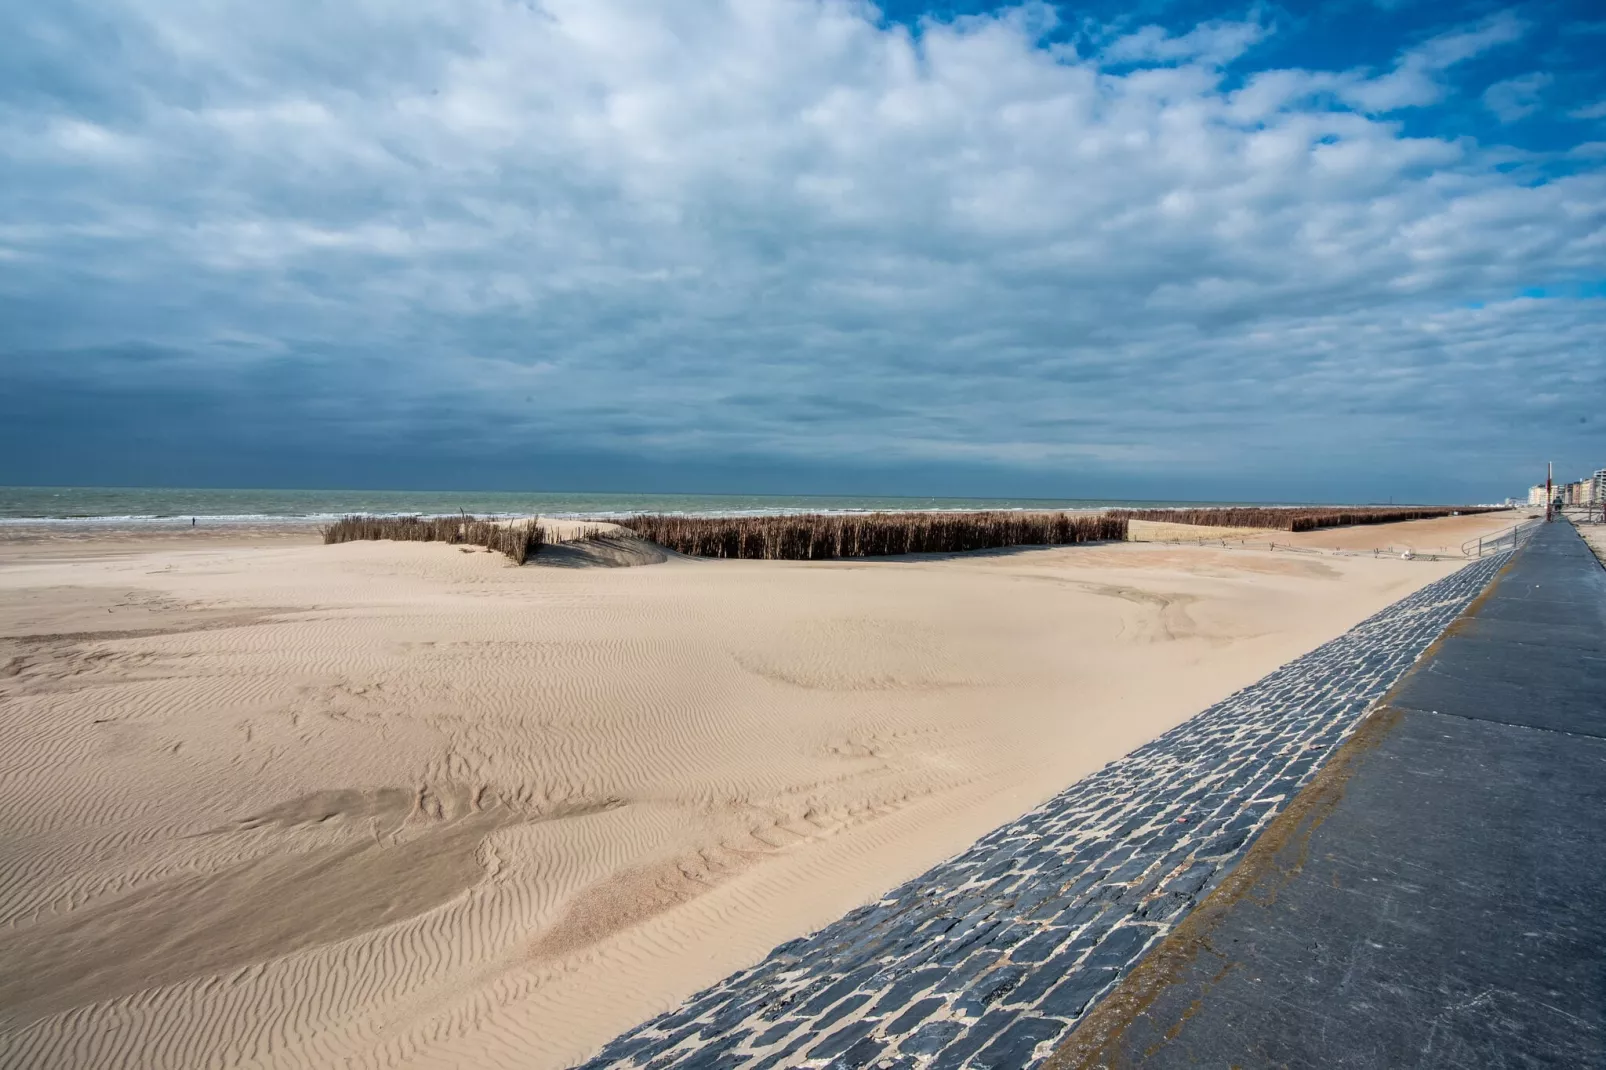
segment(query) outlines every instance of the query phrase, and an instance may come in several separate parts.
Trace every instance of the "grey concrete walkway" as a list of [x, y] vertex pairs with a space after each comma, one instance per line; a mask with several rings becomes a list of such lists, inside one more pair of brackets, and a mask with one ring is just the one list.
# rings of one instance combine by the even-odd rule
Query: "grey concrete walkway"
[[1490, 591], [1442, 640], [1278, 819], [1212, 897], [1175, 929], [1088, 1017], [1048, 1063], [1057, 1070], [1094, 1066], [1197, 1067], [1606, 1067], [1606, 574], [1569, 524], [1545, 526], [1518, 554]]
[[1403, 600], [1077, 784], [1035, 811], [981, 839], [973, 848], [820, 931], [780, 947], [763, 960], [612, 1042], [589, 1063], [590, 1068], [837, 1067], [1023, 1068], [1045, 1059], [1090, 1006], [1231, 871], [1257, 833], [1283, 809], [1374, 703], [1486, 585], [1504, 557], [1481, 560]]

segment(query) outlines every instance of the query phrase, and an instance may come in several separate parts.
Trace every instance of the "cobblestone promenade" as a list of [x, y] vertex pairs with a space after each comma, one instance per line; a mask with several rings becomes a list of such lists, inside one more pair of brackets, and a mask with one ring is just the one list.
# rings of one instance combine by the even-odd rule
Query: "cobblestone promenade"
[[585, 1068], [817, 1067], [1024, 1068], [1042, 1060], [1094, 1002], [1231, 869], [1248, 844], [1424, 649], [1481, 591], [1508, 555], [1480, 560], [1414, 594], [1074, 785], [1036, 810], [980, 839], [972, 848], [814, 934], [777, 947], [766, 958], [614, 1041]]

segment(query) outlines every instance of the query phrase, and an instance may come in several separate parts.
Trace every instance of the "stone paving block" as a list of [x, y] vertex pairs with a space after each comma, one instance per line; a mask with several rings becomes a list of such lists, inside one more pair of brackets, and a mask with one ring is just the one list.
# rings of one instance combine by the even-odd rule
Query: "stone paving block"
[[808, 1058], [829, 1058], [843, 1053], [862, 1039], [881, 1023], [879, 1019], [861, 1018], [846, 1025], [830, 1034], [805, 1053]]
[[1045, 928], [1013, 949], [1010, 956], [1012, 961], [1024, 963], [1038, 963], [1048, 958], [1068, 937], [1063, 930]]
[[924, 1024], [899, 1044], [899, 1051], [913, 1056], [925, 1056], [934, 1055], [964, 1031], [965, 1025], [958, 1021], [948, 1020]]
[[1146, 921], [1167, 922], [1197, 901], [1195, 896], [1167, 893], [1146, 901], [1136, 913], [1136, 916]]
[[1093, 998], [1115, 982], [1119, 971], [1113, 967], [1087, 967], [1074, 972], [1064, 982], [1050, 990], [1035, 1009], [1040, 1013], [1071, 1019], [1081, 1015]]
[[782, 944], [760, 963], [689, 999], [683, 1006], [620, 1037], [583, 1065], [587, 1070], [742, 1066], [747, 1070], [797, 1066], [976, 1070], [981, 1066], [1028, 1067], [1224, 877], [1256, 835], [1300, 789], [1372, 706], [1476, 595], [1506, 559], [1486, 558], [1424, 588], [1079, 782], [1030, 813], [981, 837], [971, 848], [814, 934]]
[[921, 999], [887, 1024], [885, 1032], [889, 1035], [898, 1036], [908, 1034], [927, 1019], [939, 1008], [946, 1004], [945, 1000], [935, 997]]
[[884, 1044], [872, 1037], [865, 1036], [861, 1038], [841, 1056], [830, 1063], [831, 1070], [856, 1070], [869, 1064], [883, 1051]]
[[968, 1062], [969, 1058], [1014, 1022], [1016, 1015], [1006, 1011], [992, 1011], [973, 1023], [947, 1046], [939, 1052], [931, 1064], [932, 1070], [958, 1070]]
[[1017, 986], [1027, 973], [1025, 965], [1011, 965], [1001, 966], [986, 973], [966, 991], [963, 998], [967, 1000], [973, 1000], [983, 1005], [991, 1004]]
[[750, 1066], [744, 1066], [743, 1070], [776, 1070], [794, 1065], [798, 1050], [813, 1039], [812, 1035], [806, 1035], [795, 1039], [782, 1048], [760, 1058]]
[[1033, 1063], [1036, 1050], [1042, 1044], [1056, 1039], [1068, 1029], [1066, 1022], [1048, 1018], [1027, 1017], [1018, 1019], [989, 1045], [981, 1050], [971, 1061], [971, 1066], [980, 1070], [1013, 1070]]
[[801, 1023], [796, 1020], [784, 1020], [758, 1034], [753, 1041], [754, 1046], [761, 1049], [770, 1047], [785, 1039], [797, 1030]]

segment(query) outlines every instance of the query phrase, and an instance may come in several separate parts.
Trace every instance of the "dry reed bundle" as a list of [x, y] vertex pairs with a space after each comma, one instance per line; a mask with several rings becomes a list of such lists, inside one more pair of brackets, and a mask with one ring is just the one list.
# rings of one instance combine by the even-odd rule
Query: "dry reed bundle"
[[1300, 532], [1332, 527], [1375, 524], [1495, 511], [1503, 507], [1480, 506], [1453, 506], [1381, 507], [1248, 507], [1117, 509], [1108, 510], [1106, 515], [1123, 519], [1202, 526], [1258, 528]]
[[475, 545], [503, 553], [521, 566], [545, 544], [545, 534], [538, 522], [506, 523], [482, 519], [466, 515], [451, 517], [380, 517], [361, 515], [348, 516], [321, 529], [325, 544], [364, 540], [412, 541]]
[[700, 557], [782, 560], [814, 560], [938, 552], [952, 553], [1024, 545], [1063, 545], [1125, 538], [1126, 519], [1106, 516], [1071, 516], [1061, 513], [978, 512], [970, 513], [923, 513], [905, 512], [840, 515], [813, 514], [754, 517], [694, 517], [642, 515], [619, 521], [620, 525], [672, 551]]
[[554, 542], [567, 544], [605, 541], [614, 536], [614, 532], [593, 524], [586, 524]]

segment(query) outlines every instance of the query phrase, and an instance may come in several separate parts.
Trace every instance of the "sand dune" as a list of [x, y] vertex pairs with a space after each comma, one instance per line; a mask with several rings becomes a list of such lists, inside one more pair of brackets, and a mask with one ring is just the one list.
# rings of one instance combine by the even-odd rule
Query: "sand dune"
[[559, 552], [519, 569], [498, 555], [427, 544], [314, 545], [286, 535], [267, 541], [36, 541], [0, 547], [0, 962], [0, 1062], [24, 1067], [564, 1066], [651, 1013], [929, 866], [1093, 769], [1454, 567], [1446, 562], [1134, 544], [913, 559], [819, 563], [690, 561], [621, 541]]

